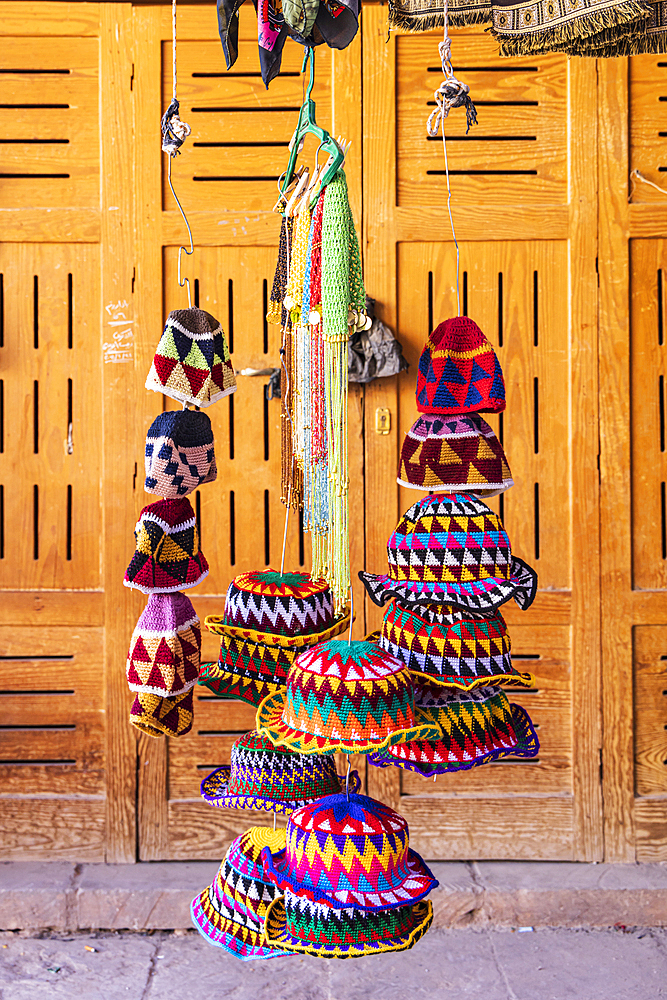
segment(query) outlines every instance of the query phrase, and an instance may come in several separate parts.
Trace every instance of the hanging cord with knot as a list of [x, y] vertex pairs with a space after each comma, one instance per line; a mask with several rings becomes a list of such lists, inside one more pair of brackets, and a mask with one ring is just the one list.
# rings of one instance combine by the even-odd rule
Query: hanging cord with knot
[[171, 157], [178, 155], [180, 147], [191, 132], [191, 127], [180, 119], [179, 114], [180, 107], [177, 97], [176, 11], [176, 0], [172, 0], [172, 59], [173, 77], [172, 100], [161, 120], [162, 150]]

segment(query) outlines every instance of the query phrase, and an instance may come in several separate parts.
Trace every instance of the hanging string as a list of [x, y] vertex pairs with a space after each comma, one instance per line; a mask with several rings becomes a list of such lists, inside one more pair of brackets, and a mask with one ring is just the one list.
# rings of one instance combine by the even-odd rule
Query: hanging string
[[177, 49], [176, 14], [177, 0], [172, 0], [172, 100], [163, 116], [161, 121], [162, 149], [171, 157], [178, 155], [182, 144], [191, 133], [191, 127], [180, 119], [179, 114], [180, 107], [177, 97]]
[[667, 195], [667, 190], [666, 190], [648, 179], [636, 168], [630, 172], [630, 179], [632, 186], [628, 201], [630, 201], [634, 196], [636, 188], [636, 181], [638, 181], [652, 187], [664, 195]]
[[346, 785], [346, 795], [349, 803], [349, 781], [351, 765], [351, 758], [348, 753], [347, 760]]
[[350, 586], [350, 621], [348, 641], [348, 645], [351, 645], [352, 639], [352, 630], [354, 618], [354, 597], [353, 588], [354, 587]]
[[290, 482], [288, 489], [288, 495], [286, 509], [283, 543], [281, 561], [280, 574], [283, 575], [284, 571], [285, 556], [286, 550], [290, 508], [292, 484]]

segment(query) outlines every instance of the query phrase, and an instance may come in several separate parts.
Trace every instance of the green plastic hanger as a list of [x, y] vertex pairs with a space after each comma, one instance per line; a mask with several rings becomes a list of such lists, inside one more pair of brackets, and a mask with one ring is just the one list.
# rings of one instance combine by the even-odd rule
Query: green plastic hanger
[[281, 193], [285, 193], [292, 178], [297, 157], [307, 134], [312, 134], [319, 140], [318, 155], [321, 150], [329, 154], [329, 161], [311, 197], [311, 207], [317, 199], [322, 189], [336, 174], [344, 162], [345, 154], [338, 144], [328, 132], [317, 125], [315, 118], [315, 104], [311, 96], [314, 84], [314, 54], [311, 47], [306, 47], [301, 73], [305, 73], [307, 64], [310, 59], [310, 74], [305, 100], [300, 109], [296, 128], [290, 142], [290, 156], [281, 186]]

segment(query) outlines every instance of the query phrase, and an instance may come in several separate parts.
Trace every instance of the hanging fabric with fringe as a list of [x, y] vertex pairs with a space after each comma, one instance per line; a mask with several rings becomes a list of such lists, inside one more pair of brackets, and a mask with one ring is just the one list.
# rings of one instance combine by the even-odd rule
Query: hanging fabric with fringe
[[423, 32], [444, 27], [446, 16], [449, 25], [458, 27], [490, 23], [492, 19], [492, 0], [420, 0], [389, 0], [388, 7], [389, 26], [411, 32]]
[[501, 55], [509, 56], [538, 54], [550, 51], [560, 51], [571, 55], [582, 54], [596, 55], [596, 51], [588, 51], [591, 40], [597, 36], [612, 38], [617, 34], [624, 37], [627, 30], [641, 29], [642, 24], [651, 13], [649, 4], [640, 0], [527, 0], [517, 3], [512, 0], [494, 0], [492, 32], [499, 43]]

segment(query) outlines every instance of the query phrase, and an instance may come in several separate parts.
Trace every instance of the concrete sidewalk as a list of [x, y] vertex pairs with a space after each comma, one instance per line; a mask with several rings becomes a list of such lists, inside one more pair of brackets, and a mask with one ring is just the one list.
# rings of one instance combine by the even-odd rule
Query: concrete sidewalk
[[667, 930], [538, 930], [531, 932], [468, 930], [431, 930], [411, 951], [346, 961], [296, 957], [245, 963], [210, 945], [195, 932], [110, 933], [31, 937], [18, 932], [0, 932], [0, 1000], [224, 1000], [459, 1000], [653, 1000], [667, 996]]

